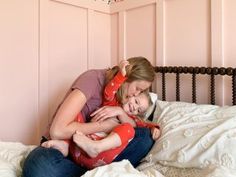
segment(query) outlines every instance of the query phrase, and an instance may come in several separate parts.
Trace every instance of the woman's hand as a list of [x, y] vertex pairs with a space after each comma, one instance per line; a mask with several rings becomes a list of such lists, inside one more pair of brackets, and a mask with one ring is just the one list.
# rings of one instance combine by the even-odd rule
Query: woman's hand
[[136, 127], [136, 124], [134, 120], [127, 115], [121, 107], [117, 106], [105, 106], [101, 108], [92, 113], [90, 116], [94, 116], [91, 121], [96, 121], [100, 122], [105, 120], [108, 119], [115, 118], [119, 120], [121, 124], [122, 123], [129, 123], [134, 127]]
[[153, 127], [152, 129], [151, 127], [151, 132], [153, 140], [156, 140], [160, 137], [161, 133], [159, 129], [155, 127]]
[[105, 106], [101, 108], [100, 108], [94, 112], [89, 116], [92, 116], [93, 117], [91, 121], [96, 122], [94, 121], [99, 122], [103, 121], [107, 119], [116, 117], [120, 115], [124, 112], [122, 108], [118, 106]]
[[119, 64], [120, 71], [123, 76], [126, 76], [126, 66], [130, 65], [128, 64], [130, 63], [126, 60], [121, 60]]

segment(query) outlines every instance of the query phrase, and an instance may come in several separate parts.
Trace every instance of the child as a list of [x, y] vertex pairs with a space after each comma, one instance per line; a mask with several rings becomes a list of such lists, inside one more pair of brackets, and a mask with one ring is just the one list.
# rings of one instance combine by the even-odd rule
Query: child
[[[119, 91], [120, 85], [127, 79], [126, 75], [126, 71], [128, 68], [129, 63], [123, 59], [120, 64], [120, 71], [116, 75], [106, 86], [104, 90], [104, 96], [103, 105], [108, 106], [116, 106], [115, 110], [119, 112], [114, 118], [115, 121], [117, 121], [117, 125], [109, 135], [104, 137], [100, 135], [96, 134], [89, 135], [85, 135], [80, 132], [76, 132], [73, 136], [73, 140], [75, 144], [70, 144], [70, 151], [73, 159], [78, 163], [85, 166], [90, 169], [101, 165], [111, 163], [114, 158], [126, 147], [128, 143], [134, 136], [134, 131], [133, 127], [147, 127], [151, 128], [152, 135], [154, 140], [158, 138], [160, 134], [158, 127], [158, 125], [145, 123], [136, 116], [141, 116], [147, 110], [151, 103], [151, 100], [148, 92], [144, 92], [137, 96], [130, 97], [127, 102], [122, 104], [122, 101], [118, 101], [118, 100], [115, 96], [116, 92]], [[64, 156], [68, 156], [68, 148], [69, 144], [64, 141], [56, 140], [52, 140], [46, 142], [41, 145], [47, 147], [52, 147], [57, 149], [62, 152]], [[92, 121], [97, 121], [101, 122], [110, 117], [104, 116], [104, 107], [94, 112], [91, 116], [95, 116]], [[78, 114], [77, 120], [80, 122], [84, 119]], [[129, 116], [121, 113], [126, 112]], [[83, 149], [87, 154], [80, 150]]]
[[[129, 137], [128, 131], [134, 131], [128, 127], [123, 126], [125, 127], [122, 128], [126, 130], [123, 131], [123, 133], [121, 129], [120, 132], [112, 131], [106, 138], [99, 140], [94, 140], [79, 132], [76, 132], [74, 136], [73, 135], [73, 139], [77, 146], [83, 149], [90, 157], [95, 158], [99, 154], [110, 149], [115, 148], [121, 146], [125, 144], [125, 146], [127, 145], [124, 140], [122, 140], [125, 136], [130, 138], [128, 140], [128, 141], [132, 139], [133, 137]], [[130, 121], [133, 122], [133, 127], [145, 127], [150, 128], [152, 134], [152, 138], [155, 140], [159, 139], [160, 134], [159, 127], [157, 124], [144, 122], [143, 120], [138, 117], [138, 115], [142, 116], [141, 115], [146, 112], [146, 111], [150, 105], [150, 97], [148, 92], [144, 92], [139, 95], [138, 96], [129, 98], [127, 103], [123, 104], [122, 108], [129, 116]], [[124, 139], [127, 141], [127, 138]], [[121, 125], [123, 125], [122, 122]], [[119, 136], [116, 135], [119, 134]]]

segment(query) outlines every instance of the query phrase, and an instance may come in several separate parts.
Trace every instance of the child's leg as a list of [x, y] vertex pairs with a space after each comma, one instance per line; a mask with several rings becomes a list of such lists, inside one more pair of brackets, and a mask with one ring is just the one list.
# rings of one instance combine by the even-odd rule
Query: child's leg
[[[89, 157], [81, 150], [79, 150], [79, 147], [74, 146], [70, 146], [70, 152], [72, 152], [72, 158], [78, 163], [90, 169], [99, 166], [111, 163], [116, 157], [116, 156], [120, 154], [122, 150], [126, 147], [128, 143], [134, 136], [135, 131], [131, 125], [127, 123], [118, 126], [114, 128], [114, 131], [107, 137], [102, 140], [96, 141], [94, 141], [82, 134], [77, 134], [76, 141], [78, 140], [78, 145], [88, 153], [88, 154], [92, 152], [92, 156], [94, 152], [97, 154], [101, 149], [97, 151], [100, 148], [97, 146], [101, 146], [105, 149], [109, 149], [105, 151], [100, 153], [94, 158]], [[86, 145], [88, 142], [89, 146]], [[102, 143], [102, 145], [100, 144], [98, 143]]]
[[51, 148], [57, 149], [58, 150], [66, 157], [68, 155], [69, 151], [69, 143], [63, 140], [49, 140], [41, 144], [42, 147]]
[[128, 123], [124, 123], [114, 128], [112, 132], [106, 137], [103, 139], [96, 141], [92, 140], [82, 133], [80, 132], [75, 132], [77, 133], [73, 135], [73, 140], [77, 145], [79, 147], [83, 149], [89, 156], [93, 158], [97, 156], [101, 152], [121, 146], [123, 144], [127, 144], [129, 140], [131, 140], [134, 136], [134, 131], [133, 127], [129, 124]]
[[89, 156], [93, 158], [97, 156], [98, 154], [102, 152], [110, 149], [115, 148], [121, 145], [121, 140], [118, 134], [113, 132], [111, 132], [108, 136], [103, 139], [97, 141], [89, 138], [87, 136], [80, 132], [75, 132], [77, 133], [73, 135], [73, 140], [77, 146], [83, 149]]
[[[69, 148], [70, 140], [49, 140], [41, 144], [42, 147], [51, 148], [53, 148], [59, 150], [65, 157], [68, 156], [69, 152]], [[81, 113], [79, 113], [76, 118], [77, 121], [80, 122], [84, 122], [83, 118]]]

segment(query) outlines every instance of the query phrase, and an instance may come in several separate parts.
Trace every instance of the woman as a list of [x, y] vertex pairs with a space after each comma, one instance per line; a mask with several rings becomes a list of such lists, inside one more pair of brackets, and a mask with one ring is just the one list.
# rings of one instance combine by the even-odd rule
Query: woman
[[[76, 81], [73, 84], [62, 103], [57, 110], [50, 128], [50, 139], [71, 139], [76, 131], [82, 132], [84, 134], [89, 134], [103, 131], [107, 132], [111, 131], [111, 125], [117, 123], [111, 119], [107, 119], [102, 122], [90, 122], [91, 119], [90, 114], [100, 107], [102, 102], [103, 90], [105, 86], [115, 75], [119, 71], [119, 66], [106, 70], [90, 70], [80, 75]], [[64, 157], [62, 153], [56, 149], [50, 148], [36, 147], [28, 156], [25, 161], [23, 168], [23, 177], [71, 177], [80, 176], [84, 174], [87, 170], [75, 164], [71, 159]], [[129, 74], [127, 75], [127, 79], [122, 85], [116, 94], [117, 99], [123, 100], [132, 96], [136, 96], [150, 87], [155, 75], [153, 68], [149, 61], [142, 57], [129, 58]], [[127, 158], [134, 166], [137, 166], [139, 162], [148, 152], [153, 145], [153, 141], [150, 134], [150, 130], [146, 128], [135, 128], [135, 136], [122, 153], [118, 155], [114, 161], [119, 161]], [[85, 124], [75, 121], [76, 115], [82, 114], [88, 123]], [[110, 113], [111, 118], [115, 111], [105, 111]]]

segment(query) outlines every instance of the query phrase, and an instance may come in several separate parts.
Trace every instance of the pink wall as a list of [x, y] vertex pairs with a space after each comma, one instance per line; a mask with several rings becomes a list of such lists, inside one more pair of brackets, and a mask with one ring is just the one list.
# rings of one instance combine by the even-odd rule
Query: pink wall
[[[79, 74], [90, 68], [102, 68], [117, 64], [120, 59], [139, 55], [147, 57], [155, 65], [222, 66], [236, 67], [234, 60], [236, 54], [234, 48], [236, 44], [236, 36], [234, 32], [236, 28], [235, 17], [236, 2], [232, 0], [225, 1], [221, 0], [141, 0], [127, 0], [109, 5], [103, 1], [65, 0], [24, 0], [20, 2], [16, 0], [2, 0], [0, 4], [0, 26], [1, 30], [0, 37], [0, 72], [1, 76], [0, 109], [1, 116], [0, 121], [0, 140], [9, 141], [19, 141], [29, 144], [36, 144], [61, 99], [72, 82]], [[221, 88], [218, 92], [217, 103], [224, 104], [230, 104], [231, 100], [229, 95], [231, 87], [228, 80], [219, 77], [217, 85]], [[209, 98], [205, 96], [208, 91], [206, 83], [198, 87], [199, 103], [206, 102]], [[189, 101], [192, 93], [186, 94], [185, 88], [181, 88], [181, 98], [185, 101]], [[174, 86], [171, 81], [167, 87], [169, 95], [168, 99], [173, 99]], [[161, 98], [159, 78], [154, 86]], [[225, 82], [227, 86], [222, 88], [219, 82]], [[183, 81], [187, 76], [181, 77]], [[188, 82], [185, 87], [190, 87]], [[207, 79], [201, 76], [201, 80]]]
[[[159, 43], [159, 48], [157, 47], [157, 64], [162, 65], [176, 65], [199, 66], [235, 67], [236, 65], [233, 59], [235, 55], [235, 50], [232, 49], [236, 41], [234, 31], [236, 24], [234, 21], [236, 14], [234, 10], [236, 7], [235, 1], [211, 0], [177, 0], [169, 1], [165, 0], [157, 3], [157, 11], [159, 11], [157, 25], [160, 33], [157, 32], [157, 46]], [[216, 100], [217, 103], [222, 105], [227, 104], [231, 104], [231, 86], [228, 79], [224, 79], [218, 75], [216, 84], [218, 88]], [[198, 103], [205, 103], [209, 98], [206, 96], [209, 91], [207, 84], [201, 84], [198, 88]], [[181, 97], [185, 102], [190, 100], [189, 94], [186, 94], [185, 88], [181, 88]], [[168, 93], [173, 93], [172, 88], [176, 88], [171, 81], [168, 86], [169, 88]], [[208, 79], [203, 76], [196, 79], [200, 81]], [[225, 82], [226, 87], [222, 87], [222, 82]], [[170, 94], [169, 99], [173, 99], [173, 95]], [[190, 83], [187, 83], [186, 87], [190, 87]], [[183, 82], [187, 76], [182, 77]], [[161, 89], [157, 89], [158, 93]]]
[[[78, 1], [28, 0], [20, 1], [16, 0], [4, 0], [0, 2], [0, 18], [1, 22], [0, 26], [1, 30], [0, 37], [0, 55], [1, 61], [0, 70], [1, 74], [0, 109], [1, 116], [0, 121], [0, 140], [9, 141], [20, 141], [29, 144], [37, 144], [58, 104], [61, 100], [74, 79], [81, 73], [90, 68], [104, 68], [111, 65], [111, 33], [111, 24], [110, 15], [105, 11], [110, 8], [106, 3], [98, 4], [92, 1], [81, 6], [72, 2], [80, 2]], [[84, 5], [88, 5], [96, 9], [88, 8]]]
[[38, 40], [38, 6], [37, 1], [12, 1], [5, 0], [0, 2], [0, 30], [1, 28], [0, 37], [0, 116], [0, 140], [13, 140], [29, 142], [35, 142], [34, 139], [38, 132], [38, 96], [39, 87], [38, 78]]

